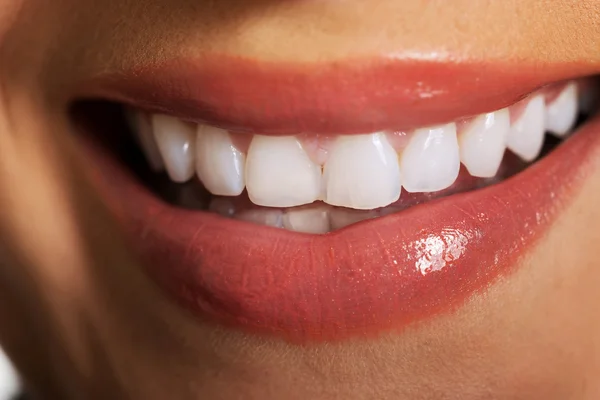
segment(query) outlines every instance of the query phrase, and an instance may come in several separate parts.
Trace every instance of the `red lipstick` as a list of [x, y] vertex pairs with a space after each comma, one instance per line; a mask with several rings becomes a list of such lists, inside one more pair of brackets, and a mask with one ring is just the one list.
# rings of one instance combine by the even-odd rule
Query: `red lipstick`
[[383, 130], [406, 130], [455, 120], [459, 118], [497, 110], [513, 104], [535, 90], [551, 83], [593, 73], [588, 64], [568, 64], [551, 66], [467, 61], [457, 63], [388, 59], [372, 62], [360, 60], [326, 64], [305, 65], [257, 62], [251, 60], [215, 56], [208, 60], [179, 60], [125, 71], [109, 73], [81, 85], [76, 91], [87, 97], [97, 96], [129, 104], [150, 112], [163, 113], [195, 122], [203, 122], [235, 131], [265, 134], [293, 134], [304, 133], [337, 134], [367, 133]]
[[[205, 212], [181, 209], [161, 201], [107, 154], [91, 148], [95, 181], [129, 237], [132, 248], [141, 256], [149, 276], [173, 299], [199, 317], [255, 333], [274, 335], [296, 342], [340, 340], [359, 335], [371, 335], [452, 310], [502, 276], [514, 270], [520, 258], [534, 246], [577, 193], [600, 146], [600, 119], [594, 120], [549, 155], [517, 175], [491, 187], [418, 204], [399, 213], [363, 222], [326, 235], [312, 236], [231, 220]], [[180, 62], [144, 68], [134, 73], [108, 75], [85, 86], [87, 97], [99, 96], [128, 103], [149, 111], [161, 111], [193, 121], [204, 121], [230, 128], [273, 134], [296, 132], [362, 133], [387, 128], [427, 125], [498, 109], [513, 103], [537, 88], [590, 72], [591, 66], [575, 65], [527, 67], [516, 65], [452, 64], [399, 61], [369, 65], [352, 63], [297, 67], [218, 59], [202, 64]]]
[[149, 276], [174, 299], [197, 316], [250, 332], [280, 336], [295, 342], [339, 340], [355, 336], [373, 335], [385, 330], [401, 328], [412, 322], [454, 309], [471, 296], [516, 267], [518, 259], [531, 249], [577, 192], [587, 174], [589, 161], [598, 155], [600, 140], [600, 119], [596, 119], [548, 156], [516, 176], [496, 185], [418, 205], [399, 213], [363, 222], [323, 236], [306, 235], [225, 219], [214, 214], [177, 208], [161, 201], [105, 154], [92, 150], [95, 180], [129, 236], [132, 246], [145, 262]]

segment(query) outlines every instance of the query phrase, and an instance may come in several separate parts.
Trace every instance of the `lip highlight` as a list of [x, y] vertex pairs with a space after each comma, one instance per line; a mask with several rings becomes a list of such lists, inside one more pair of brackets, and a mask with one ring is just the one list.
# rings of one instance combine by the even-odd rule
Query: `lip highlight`
[[141, 257], [150, 277], [180, 304], [199, 317], [251, 332], [278, 336], [297, 343], [340, 340], [356, 336], [368, 336], [392, 329], [401, 329], [408, 324], [456, 308], [472, 295], [486, 288], [499, 277], [514, 270], [520, 257], [532, 248], [574, 196], [586, 176], [590, 159], [597, 153], [600, 140], [600, 121], [597, 117], [549, 155], [519, 174], [501, 183], [469, 193], [458, 194], [407, 209], [399, 213], [360, 223], [326, 235], [311, 236], [225, 219], [213, 214], [182, 209], [166, 204], [133, 178], [109, 156], [92, 148], [91, 153], [98, 162], [91, 165], [96, 182], [130, 238], [132, 247]]

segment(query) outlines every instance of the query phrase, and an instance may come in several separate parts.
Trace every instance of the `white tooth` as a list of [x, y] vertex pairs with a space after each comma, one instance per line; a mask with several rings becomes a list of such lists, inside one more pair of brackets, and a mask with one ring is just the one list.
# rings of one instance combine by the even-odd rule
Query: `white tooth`
[[556, 99], [546, 107], [546, 123], [545, 128], [556, 136], [561, 137], [565, 136], [573, 127], [575, 124], [578, 112], [578, 103], [577, 86], [575, 82], [570, 82], [562, 91]]
[[543, 145], [545, 129], [545, 103], [543, 95], [536, 95], [529, 101], [518, 120], [513, 123], [508, 136], [507, 147], [513, 152], [526, 161], [533, 161], [540, 153]]
[[329, 232], [330, 225], [329, 224], [328, 208], [324, 207], [313, 207], [305, 209], [291, 209], [286, 211], [283, 217], [283, 224], [286, 229], [298, 232], [316, 234], [321, 234]]
[[341, 229], [347, 226], [366, 220], [378, 217], [379, 213], [374, 210], [355, 210], [343, 208], [334, 208], [329, 211], [330, 230], [336, 230]]
[[508, 109], [503, 109], [498, 111], [481, 115], [475, 118], [464, 131], [460, 134], [459, 139], [460, 157], [462, 162], [472, 176], [479, 177], [491, 177], [495, 176], [501, 163], [506, 147], [507, 138], [510, 128], [510, 118]]
[[229, 217], [233, 217], [235, 213], [235, 207], [232, 201], [227, 198], [216, 197], [211, 200], [209, 207], [209, 210], [222, 216]]
[[458, 176], [460, 168], [460, 160], [455, 123], [419, 129], [413, 133], [407, 146], [402, 152], [401, 165], [402, 184], [407, 192], [433, 192], [442, 190], [452, 185]]
[[245, 155], [234, 146], [228, 132], [222, 129], [205, 125], [200, 125], [198, 129], [196, 148], [196, 171], [200, 179], [208, 191], [215, 195], [226, 196], [237, 196], [241, 194], [245, 186], [244, 169], [245, 171]]
[[152, 123], [154, 134], [168, 173], [171, 179], [176, 182], [184, 182], [190, 179], [194, 174], [194, 166], [196, 127], [192, 125], [170, 116], [156, 114], [152, 116]]
[[255, 135], [252, 141], [248, 152], [246, 164], [246, 185], [249, 197], [254, 204], [271, 207], [291, 207], [311, 203], [318, 199], [321, 188], [321, 167], [313, 163], [296, 137], [288, 136], [275, 137], [269, 136]]
[[283, 228], [283, 211], [276, 209], [255, 209], [244, 211], [239, 213], [234, 216], [236, 219], [263, 225], [280, 228]]
[[127, 111], [127, 118], [130, 125], [150, 167], [156, 172], [164, 170], [164, 164], [154, 137], [153, 134], [152, 125], [149, 117], [143, 113], [135, 111]]
[[401, 192], [401, 186], [400, 173], [397, 154], [389, 143], [384, 133], [374, 133], [372, 134], [339, 136], [334, 143], [324, 168], [324, 184], [325, 192], [324, 201], [329, 204], [357, 209], [371, 209], [386, 206], [398, 200]]

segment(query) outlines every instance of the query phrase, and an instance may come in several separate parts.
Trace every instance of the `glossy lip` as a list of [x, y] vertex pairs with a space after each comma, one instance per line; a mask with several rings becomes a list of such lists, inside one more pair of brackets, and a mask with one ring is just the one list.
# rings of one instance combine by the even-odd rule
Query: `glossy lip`
[[[93, 151], [101, 168], [96, 175], [108, 203], [122, 223], [150, 276], [174, 299], [200, 317], [248, 331], [279, 336], [295, 342], [338, 340], [358, 335], [375, 334], [387, 329], [400, 329], [407, 324], [455, 308], [472, 295], [515, 268], [519, 257], [532, 247], [569, 202], [584, 179], [587, 163], [600, 144], [600, 122], [594, 121], [544, 159], [514, 177], [491, 187], [436, 200], [318, 237], [230, 220], [208, 213], [181, 209], [162, 202], [101, 152]], [[81, 86], [82, 94], [122, 101], [149, 111], [164, 112], [191, 121], [201, 121], [239, 131], [258, 131], [263, 134], [316, 133], [361, 133], [385, 129], [404, 129], [444, 122], [509, 106], [535, 90], [552, 83], [597, 72], [585, 64], [527, 66], [520, 62], [511, 64], [384, 59], [376, 62], [357, 61], [322, 65], [282, 65], [213, 56], [210, 61], [179, 60], [159, 65], [141, 67], [134, 71], [102, 76]], [[101, 176], [111, 176], [110, 183]]]
[[360, 223], [326, 235], [312, 236], [225, 219], [213, 214], [182, 209], [166, 204], [151, 193], [108, 155], [93, 146], [87, 146], [95, 162], [91, 164], [94, 180], [130, 238], [132, 247], [138, 252], [150, 277], [171, 297], [198, 317], [254, 333], [278, 336], [296, 343], [340, 340], [352, 337], [373, 335], [389, 329], [400, 329], [413, 322], [455, 309], [476, 292], [482, 291], [499, 277], [514, 271], [520, 257], [532, 248], [549, 228], [553, 220], [568, 206], [590, 170], [589, 163], [598, 153], [600, 145], [600, 118], [595, 118], [549, 155], [516, 176], [490, 187], [437, 200], [410, 208], [399, 213]]
[[551, 65], [527, 64], [521, 61], [504, 63], [467, 60], [420, 60], [385, 57], [375, 60], [347, 60], [322, 64], [290, 64], [261, 62], [222, 55], [211, 55], [210, 59], [193, 60], [183, 59], [141, 66], [131, 70], [107, 73], [78, 84], [74, 90], [77, 97], [99, 97], [126, 103], [150, 112], [161, 112], [195, 122], [204, 122], [231, 130], [255, 132], [263, 134], [295, 134], [299, 133], [342, 134], [365, 133], [383, 130], [405, 130], [441, 123], [500, 109], [515, 103], [537, 89], [556, 82], [596, 73], [598, 68], [585, 63], [572, 63]]

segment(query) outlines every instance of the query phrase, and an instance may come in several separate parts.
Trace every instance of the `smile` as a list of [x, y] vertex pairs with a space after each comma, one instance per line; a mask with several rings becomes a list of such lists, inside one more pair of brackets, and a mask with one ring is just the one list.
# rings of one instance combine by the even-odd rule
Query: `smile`
[[[334, 340], [391, 330], [452, 309], [512, 270], [567, 206], [586, 174], [588, 163], [598, 152], [600, 122], [591, 118], [598, 91], [594, 79], [563, 75], [564, 67], [542, 72], [482, 69], [468, 66], [392, 63], [359, 68], [342, 66], [298, 69], [287, 66], [262, 66], [230, 59], [217, 68], [187, 62], [136, 71], [126, 77], [103, 77], [84, 86], [85, 96], [117, 102], [125, 117], [118, 127], [100, 122], [109, 118], [90, 117], [92, 173], [106, 201], [120, 222], [152, 279], [172, 298], [199, 317], [256, 333], [276, 335], [295, 342]], [[103, 115], [97, 103], [81, 107], [81, 114]], [[130, 138], [135, 150], [117, 146]], [[134, 162], [136, 152], [144, 158]]]

